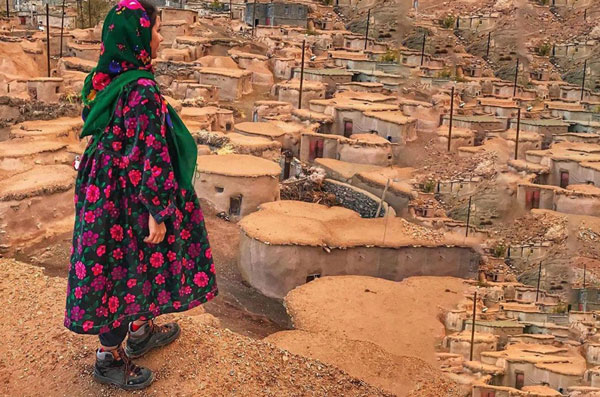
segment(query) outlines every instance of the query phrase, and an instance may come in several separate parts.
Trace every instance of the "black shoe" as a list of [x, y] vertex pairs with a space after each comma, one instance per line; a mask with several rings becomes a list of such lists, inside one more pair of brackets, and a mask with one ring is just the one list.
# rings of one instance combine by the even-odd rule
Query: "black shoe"
[[120, 347], [116, 350], [120, 359], [116, 359], [112, 352], [103, 352], [97, 351], [94, 373], [94, 377], [98, 382], [106, 384], [113, 384], [125, 390], [138, 390], [146, 388], [153, 382], [154, 378], [152, 371], [144, 367], [137, 366], [126, 355], [122, 348]]
[[140, 357], [152, 349], [158, 347], [164, 346], [174, 341], [179, 336], [181, 331], [179, 325], [176, 323], [170, 323], [159, 326], [152, 321], [150, 321], [141, 327], [138, 331], [134, 332], [131, 331], [131, 324], [130, 326], [129, 335], [125, 349], [126, 354], [131, 358], [136, 358]]

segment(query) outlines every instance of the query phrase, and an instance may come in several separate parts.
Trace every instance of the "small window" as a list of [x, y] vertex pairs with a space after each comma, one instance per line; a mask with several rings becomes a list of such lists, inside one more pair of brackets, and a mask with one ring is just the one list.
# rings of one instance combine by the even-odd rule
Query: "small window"
[[306, 284], [307, 283], [311, 281], [312, 281], [321, 277], [321, 274], [319, 273], [314, 273], [316, 274], [311, 274], [307, 276], [306, 280]]
[[224, 189], [223, 187], [215, 186], [215, 190], [217, 193], [221, 193], [225, 190]]

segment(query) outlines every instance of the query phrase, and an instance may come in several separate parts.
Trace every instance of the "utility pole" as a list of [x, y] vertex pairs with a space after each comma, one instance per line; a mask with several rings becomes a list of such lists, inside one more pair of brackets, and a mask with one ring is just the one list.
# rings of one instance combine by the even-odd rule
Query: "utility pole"
[[47, 76], [49, 77], [51, 76], [50, 55], [50, 35], [49, 14], [49, 5], [47, 2], [46, 7], [46, 28], [47, 48]]
[[9, 0], [6, 0], [6, 14], [7, 18], [10, 18], [9, 4]]
[[371, 11], [369, 8], [368, 13], [366, 27], [365, 40], [364, 45], [364, 49], [366, 52], [368, 41], [368, 37], [369, 29], [370, 17]]
[[513, 97], [517, 96], [516, 95], [517, 87], [518, 74], [519, 68], [519, 59], [517, 59], [515, 71], [514, 86], [513, 93]]
[[583, 285], [582, 294], [583, 306], [583, 310], [584, 312], [587, 311], [587, 300], [586, 281], [586, 274], [587, 266], [586, 262], [584, 262], [584, 266]]
[[518, 154], [519, 139], [520, 131], [521, 112], [521, 108], [519, 106], [518, 110], [517, 121], [516, 133], [515, 150], [514, 159], [517, 160]]
[[299, 91], [298, 109], [301, 109], [302, 105], [303, 84], [304, 67], [305, 61], [305, 47], [306, 39], [304, 39], [302, 45], [302, 49], [301, 70]]
[[467, 218], [466, 232], [465, 237], [468, 237], [469, 231], [470, 222], [471, 210], [472, 200], [472, 196], [470, 196], [469, 199], [468, 209]]
[[587, 22], [587, 10], [588, 12], [587, 7], [584, 11], [584, 21]]
[[233, 0], [229, 0], [229, 5], [230, 15], [230, 19], [233, 19], [232, 1]]
[[451, 149], [452, 130], [453, 122], [453, 117], [454, 97], [455, 87], [453, 86], [451, 90], [451, 100], [450, 113], [449, 126], [448, 141], [448, 145], [447, 149], [449, 153]]
[[585, 84], [587, 68], [587, 60], [584, 61], [583, 76], [582, 81], [581, 96], [580, 101], [583, 101], [585, 88]]
[[61, 24], [60, 43], [60, 58], [62, 58], [63, 52], [63, 38], [64, 26], [65, 6], [65, 0], [63, 0], [62, 4], [61, 19]]
[[252, 37], [254, 37], [255, 33], [255, 22], [256, 8], [256, 4], [257, 0], [254, 0], [253, 6], [252, 21], [251, 20], [252, 26]]
[[476, 314], [476, 309], [477, 293], [477, 289], [474, 294], [473, 300], [473, 304], [472, 325], [471, 339], [470, 350], [470, 361], [473, 361], [473, 352], [474, 342], [475, 326], [476, 318], [475, 320]]
[[486, 60], [489, 60], [489, 55], [491, 39], [491, 32], [489, 32], [488, 35], [487, 43], [486, 56]]
[[424, 56], [426, 41], [426, 30], [423, 35], [422, 47], [421, 56], [420, 65], [423, 66], [424, 60]]
[[538, 300], [539, 292], [540, 288], [541, 272], [542, 266], [542, 262], [540, 261], [538, 273], [537, 287], [536, 292], [536, 299], [535, 301], [537, 304]]

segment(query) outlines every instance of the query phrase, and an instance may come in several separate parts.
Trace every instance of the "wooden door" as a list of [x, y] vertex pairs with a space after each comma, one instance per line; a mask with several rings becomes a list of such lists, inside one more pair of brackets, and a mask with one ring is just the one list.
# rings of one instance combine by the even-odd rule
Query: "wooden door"
[[519, 390], [523, 388], [525, 381], [523, 372], [515, 372], [516, 377], [515, 378], [515, 388]]
[[309, 148], [309, 161], [312, 162], [317, 156], [317, 140], [315, 139], [310, 139]]
[[532, 207], [532, 208], [539, 209], [540, 207], [540, 190], [535, 190], [534, 192], [533, 190]]
[[316, 148], [315, 157], [317, 158], [321, 158], [323, 157], [324, 147], [324, 139], [322, 138], [318, 138], [316, 141]]
[[352, 135], [353, 131], [353, 124], [352, 120], [344, 120], [344, 136], [348, 138]]
[[566, 188], [569, 184], [569, 172], [567, 171], [561, 171], [560, 174], [560, 187], [562, 188]]

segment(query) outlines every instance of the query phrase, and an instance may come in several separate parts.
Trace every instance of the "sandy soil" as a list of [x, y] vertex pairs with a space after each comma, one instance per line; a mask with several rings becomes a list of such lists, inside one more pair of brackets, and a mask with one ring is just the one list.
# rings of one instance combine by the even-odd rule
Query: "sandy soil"
[[214, 318], [201, 308], [194, 313], [168, 316], [182, 324], [182, 334], [179, 340], [159, 351], [153, 352], [138, 362], [155, 370], [158, 379], [146, 392], [124, 393], [112, 387], [96, 385], [91, 376], [96, 337], [73, 334], [62, 326], [66, 283], [64, 279], [44, 276], [40, 268], [9, 259], [0, 259], [0, 301], [4, 303], [0, 307], [0, 331], [3, 341], [0, 345], [0, 395], [21, 396], [61, 396], [65, 395], [90, 396], [158, 395], [169, 396], [317, 396], [392, 396], [353, 378], [331, 366], [285, 352], [267, 343], [252, 340], [229, 331], [206, 325], [214, 323]]
[[[254, 338], [262, 338], [268, 335], [292, 327], [289, 318], [281, 302], [264, 296], [244, 283], [237, 267], [239, 238], [239, 228], [237, 224], [228, 222], [216, 217], [216, 212], [206, 201], [202, 201], [201, 205], [204, 212], [206, 225], [215, 263], [220, 293], [218, 298], [204, 305], [205, 309], [219, 319], [223, 326], [243, 335]], [[68, 231], [59, 233], [35, 244], [28, 245], [26, 249], [20, 251], [14, 256], [17, 260], [43, 267], [44, 274], [49, 276], [66, 277], [72, 236], [72, 226]]]
[[435, 364], [434, 347], [445, 334], [444, 327], [438, 318], [444, 310], [454, 309], [464, 296], [467, 286], [462, 279], [447, 277], [413, 277], [397, 282], [362, 276], [338, 276], [336, 277], [325, 277], [296, 288], [287, 295], [285, 303], [296, 329], [319, 333], [329, 333], [336, 337], [373, 343], [389, 353], [399, 356], [408, 356], [417, 357], [431, 364]]
[[293, 331], [283, 331], [269, 336], [265, 340], [293, 353], [316, 359], [325, 363], [331, 364], [373, 385], [378, 386], [399, 396], [443, 396], [447, 397], [463, 395], [464, 391], [460, 387], [444, 377], [440, 372], [420, 359], [415, 357], [399, 356], [389, 353], [373, 343], [340, 338], [327, 334], [295, 330]]

